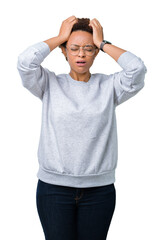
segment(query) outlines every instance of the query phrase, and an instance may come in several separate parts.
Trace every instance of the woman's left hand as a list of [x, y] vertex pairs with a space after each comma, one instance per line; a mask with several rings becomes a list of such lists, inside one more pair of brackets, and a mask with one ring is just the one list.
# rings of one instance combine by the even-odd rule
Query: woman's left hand
[[100, 48], [100, 45], [103, 40], [104, 37], [103, 32], [103, 28], [99, 22], [96, 18], [95, 18], [91, 20], [89, 24], [89, 26], [91, 26], [93, 30], [93, 40], [95, 45], [99, 48]]

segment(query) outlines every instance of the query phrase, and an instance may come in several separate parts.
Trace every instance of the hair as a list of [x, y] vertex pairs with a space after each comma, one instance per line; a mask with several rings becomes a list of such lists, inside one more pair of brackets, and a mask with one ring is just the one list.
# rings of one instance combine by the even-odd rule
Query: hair
[[[78, 22], [74, 24], [72, 28], [71, 33], [75, 31], [82, 30], [80, 31], [85, 31], [90, 33], [93, 34], [93, 30], [91, 26], [89, 26], [90, 20], [89, 18], [77, 18], [78, 20]], [[60, 47], [62, 46], [66, 48], [67, 41], [66, 41], [59, 46]]]

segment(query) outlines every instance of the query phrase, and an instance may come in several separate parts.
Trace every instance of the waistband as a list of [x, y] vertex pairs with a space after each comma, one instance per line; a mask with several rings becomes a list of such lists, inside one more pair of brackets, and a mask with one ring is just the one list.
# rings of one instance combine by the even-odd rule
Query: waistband
[[38, 179], [51, 184], [74, 187], [79, 188], [102, 186], [114, 183], [115, 181], [115, 170], [110, 171], [103, 173], [95, 175], [96, 174], [90, 175], [76, 176], [63, 174], [57, 173], [53, 171], [49, 171], [45, 169], [42, 168], [42, 166], [39, 166], [39, 171], [38, 169], [37, 175]]

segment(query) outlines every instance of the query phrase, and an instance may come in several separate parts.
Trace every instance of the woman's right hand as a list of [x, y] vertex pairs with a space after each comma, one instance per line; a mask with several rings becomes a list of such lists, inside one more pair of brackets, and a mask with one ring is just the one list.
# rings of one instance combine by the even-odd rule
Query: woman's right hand
[[58, 37], [63, 41], [61, 42], [64, 42], [68, 40], [73, 26], [78, 20], [75, 16], [72, 16], [68, 18], [63, 21], [61, 26], [60, 29]]

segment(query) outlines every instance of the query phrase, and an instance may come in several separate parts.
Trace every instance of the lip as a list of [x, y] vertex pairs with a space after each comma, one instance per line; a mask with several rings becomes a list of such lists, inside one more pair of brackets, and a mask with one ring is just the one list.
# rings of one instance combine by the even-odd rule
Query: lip
[[83, 63], [80, 61], [76, 61], [77, 66], [85, 66], [86, 65], [86, 61], [82, 61], [85, 63]]

